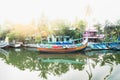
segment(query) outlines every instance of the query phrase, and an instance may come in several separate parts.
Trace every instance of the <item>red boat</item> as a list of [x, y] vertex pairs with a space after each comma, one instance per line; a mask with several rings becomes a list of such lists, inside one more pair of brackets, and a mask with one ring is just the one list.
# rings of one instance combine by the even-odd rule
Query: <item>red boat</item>
[[48, 44], [42, 44], [38, 45], [37, 50], [41, 52], [45, 52], [56, 53], [61, 53], [74, 52], [81, 51], [85, 49], [87, 47], [88, 39], [86, 38], [82, 43], [76, 44], [70, 44], [62, 45]]

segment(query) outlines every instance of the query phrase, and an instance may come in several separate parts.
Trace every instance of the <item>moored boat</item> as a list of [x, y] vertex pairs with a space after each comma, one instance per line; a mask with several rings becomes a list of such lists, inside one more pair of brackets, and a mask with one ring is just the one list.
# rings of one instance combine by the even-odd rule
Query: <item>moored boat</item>
[[113, 50], [117, 50], [118, 51], [119, 50], [120, 52], [120, 42], [110, 42], [112, 43], [108, 43], [107, 45], [109, 49]]
[[106, 50], [110, 48], [107, 47], [107, 43], [103, 42], [105, 43], [98, 42], [100, 43], [89, 43], [88, 45], [91, 49], [92, 50]]
[[13, 44], [10, 44], [9, 46], [14, 48], [18, 48], [21, 47], [21, 44], [17, 43]]
[[0, 41], [0, 48], [4, 48], [8, 46], [9, 44], [8, 37], [6, 37], [4, 41]]
[[112, 50], [120, 51], [120, 46], [115, 46], [117, 47], [113, 47]]
[[74, 52], [81, 51], [85, 49], [87, 47], [88, 39], [86, 38], [82, 43], [74, 44], [66, 44], [64, 45], [60, 44], [62, 45], [50, 44], [40, 44], [37, 46], [37, 50], [41, 52], [46, 52], [57, 53], [61, 53]]
[[6, 42], [1, 42], [0, 44], [0, 48], [4, 48], [8, 46], [9, 44]]

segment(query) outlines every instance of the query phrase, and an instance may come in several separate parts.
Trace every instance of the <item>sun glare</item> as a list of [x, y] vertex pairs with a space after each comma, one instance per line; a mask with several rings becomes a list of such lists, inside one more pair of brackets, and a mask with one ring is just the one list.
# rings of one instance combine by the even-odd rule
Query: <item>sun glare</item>
[[116, 19], [120, 17], [120, 12], [118, 8], [119, 8], [119, 0], [86, 0], [0, 0], [0, 23], [2, 23], [6, 20], [8, 20], [15, 23], [30, 23], [32, 19], [35, 19], [35, 21], [38, 21], [42, 13], [44, 13], [47, 18], [51, 20], [56, 19], [67, 19], [71, 21], [75, 19], [77, 17], [81, 19], [84, 19], [86, 17], [85, 14], [85, 10], [87, 5], [91, 6], [92, 12], [91, 16], [93, 16], [93, 18], [97, 20], [102, 21], [106, 19], [110, 19], [111, 20]]

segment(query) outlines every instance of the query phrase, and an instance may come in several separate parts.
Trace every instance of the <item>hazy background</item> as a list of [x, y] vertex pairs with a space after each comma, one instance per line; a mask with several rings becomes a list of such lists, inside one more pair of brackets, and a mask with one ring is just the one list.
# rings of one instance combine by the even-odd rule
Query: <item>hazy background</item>
[[98, 22], [98, 21], [102, 23], [106, 20], [114, 21], [120, 18], [120, 9], [119, 11], [120, 5], [119, 6], [120, 1], [118, 0], [0, 0], [0, 24], [2, 24], [6, 21], [10, 21], [16, 23], [30, 23], [33, 19], [37, 22], [38, 20], [39, 22], [40, 16], [44, 14], [49, 20], [60, 19], [65, 19], [71, 21], [72, 21], [76, 18], [85, 19], [86, 17], [86, 11], [85, 11], [88, 5], [90, 8], [90, 12], [91, 20], [94, 22]]

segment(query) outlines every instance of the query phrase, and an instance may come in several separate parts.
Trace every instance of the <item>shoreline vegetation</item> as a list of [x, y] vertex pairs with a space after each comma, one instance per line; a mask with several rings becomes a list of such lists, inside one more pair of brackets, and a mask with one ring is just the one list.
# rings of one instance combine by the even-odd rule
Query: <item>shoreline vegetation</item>
[[[76, 20], [75, 22], [71, 23], [64, 20], [57, 20], [50, 22], [46, 19], [42, 18], [44, 19], [41, 19], [39, 23], [36, 25], [34, 21], [27, 25], [21, 24], [13, 24], [11, 23], [10, 27], [5, 29], [1, 29], [5, 26], [0, 26], [0, 41], [2, 41], [6, 38], [4, 37], [9, 37], [9, 42], [12, 43], [21, 42], [23, 44], [35, 44], [42, 43], [42, 42], [46, 43], [46, 40], [47, 36], [51, 35], [51, 34], [55, 36], [71, 36], [69, 37], [74, 39], [78, 38], [82, 38], [83, 36], [84, 31], [85, 31], [87, 27], [88, 29], [87, 25], [88, 25], [86, 21], [82, 20]], [[106, 21], [103, 27], [102, 24], [98, 23], [93, 25], [92, 27], [97, 30], [97, 34], [104, 34], [105, 36], [103, 40], [100, 41], [103, 42], [118, 42], [116, 41], [120, 40], [120, 20], [118, 20], [114, 23], [109, 22], [111, 21]]]

